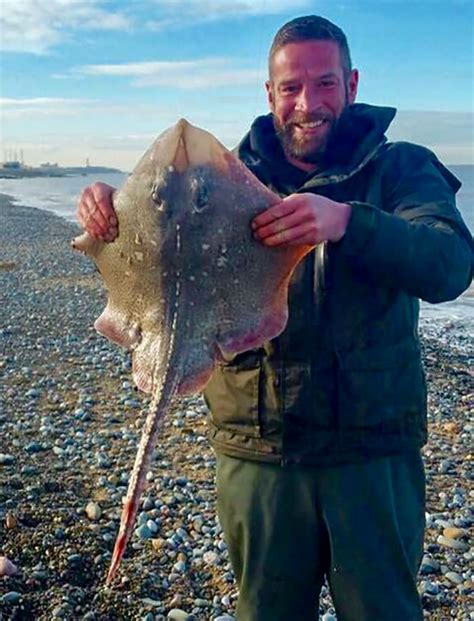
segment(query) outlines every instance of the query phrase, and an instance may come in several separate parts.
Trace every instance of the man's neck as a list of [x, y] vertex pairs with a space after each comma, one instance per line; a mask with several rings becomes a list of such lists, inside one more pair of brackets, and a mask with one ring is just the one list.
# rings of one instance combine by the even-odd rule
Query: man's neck
[[285, 151], [285, 157], [289, 163], [298, 168], [308, 173], [317, 171], [318, 167], [317, 163], [301, 161], [295, 158], [290, 155]]

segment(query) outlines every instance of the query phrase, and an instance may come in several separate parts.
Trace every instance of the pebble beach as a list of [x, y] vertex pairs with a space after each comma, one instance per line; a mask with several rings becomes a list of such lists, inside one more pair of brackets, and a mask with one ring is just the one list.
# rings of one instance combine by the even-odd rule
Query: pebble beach
[[[129, 355], [94, 332], [93, 323], [105, 305], [105, 292], [91, 261], [71, 250], [70, 242], [80, 228], [49, 212], [13, 203], [7, 195], [0, 197], [0, 621], [98, 620], [103, 621], [234, 621], [237, 592], [223, 536], [215, 514], [214, 455], [206, 437], [206, 407], [200, 395], [176, 402], [164, 422], [134, 534], [114, 585], [107, 588], [105, 579], [118, 527], [121, 509], [148, 402], [132, 385]], [[430, 440], [424, 451], [427, 481], [426, 542], [419, 583], [426, 620], [473, 620], [474, 570], [474, 471], [474, 425], [473, 336], [472, 323], [422, 327], [424, 361], [428, 379]], [[320, 606], [320, 620], [337, 621], [328, 590], [324, 586]]]

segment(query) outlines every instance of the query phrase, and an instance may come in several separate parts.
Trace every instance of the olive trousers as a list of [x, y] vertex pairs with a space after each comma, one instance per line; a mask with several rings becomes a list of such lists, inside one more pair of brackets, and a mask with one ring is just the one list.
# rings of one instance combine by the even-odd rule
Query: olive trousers
[[326, 577], [339, 621], [420, 621], [423, 617], [416, 579], [422, 556], [425, 519], [425, 479], [421, 456], [417, 450], [400, 455], [370, 459], [357, 463], [327, 467], [296, 465], [284, 466], [235, 458], [221, 454], [217, 455], [217, 498], [218, 512], [239, 589], [237, 621], [317, 621], [319, 594]]

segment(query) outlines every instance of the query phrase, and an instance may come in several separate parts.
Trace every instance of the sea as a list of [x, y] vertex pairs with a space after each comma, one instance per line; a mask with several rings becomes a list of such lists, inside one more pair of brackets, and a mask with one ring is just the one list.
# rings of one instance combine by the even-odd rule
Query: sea
[[[115, 172], [102, 174], [99, 179], [96, 175], [85, 174], [81, 176], [13, 179], [0, 179], [0, 193], [11, 195], [17, 203], [54, 212], [67, 220], [75, 222], [75, 210], [82, 189], [96, 181], [101, 181], [115, 187], [121, 187], [128, 174]], [[471, 285], [470, 290], [454, 301], [434, 305], [422, 302], [421, 307], [420, 324], [429, 332], [438, 337], [449, 334], [454, 337], [460, 334], [474, 336], [474, 289]], [[457, 205], [470, 231], [474, 234], [474, 165], [453, 165], [448, 167], [451, 171], [462, 182], [462, 186], [457, 195]]]

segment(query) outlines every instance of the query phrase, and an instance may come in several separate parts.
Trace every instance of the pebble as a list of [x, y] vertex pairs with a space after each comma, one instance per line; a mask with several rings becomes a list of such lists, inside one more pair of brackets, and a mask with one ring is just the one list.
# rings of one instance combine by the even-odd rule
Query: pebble
[[96, 521], [100, 519], [102, 512], [100, 507], [98, 503], [93, 501], [90, 501], [87, 505], [85, 509], [85, 512], [88, 518], [92, 521]]
[[168, 612], [167, 619], [170, 619], [174, 621], [192, 621], [193, 617], [193, 616], [184, 611], [180, 609], [174, 608]]
[[220, 559], [218, 554], [212, 551], [208, 551], [210, 552], [205, 552], [203, 555], [203, 559], [206, 564], [211, 565], [217, 565], [220, 563]]
[[434, 596], [438, 594], [440, 592], [440, 588], [438, 584], [425, 580], [421, 582], [419, 586], [419, 591], [421, 595], [425, 594]]
[[13, 465], [15, 462], [15, 456], [10, 454], [8, 454], [0, 453], [0, 465], [6, 466]]
[[443, 533], [444, 537], [446, 537], [450, 539], [460, 539], [467, 536], [468, 533], [465, 529], [452, 527], [449, 527], [444, 529]]
[[37, 442], [34, 441], [29, 443], [25, 446], [25, 451], [31, 454], [41, 452], [45, 450], [45, 447], [41, 444]]
[[448, 571], [448, 572], [444, 574], [446, 578], [452, 582], [457, 585], [462, 584], [464, 580], [462, 576], [461, 575], [457, 573], [452, 571]]
[[[177, 611], [180, 620], [233, 621], [237, 594], [227, 550], [215, 514], [215, 459], [205, 434], [206, 407], [201, 397], [182, 398], [177, 410], [164, 417], [160, 438], [147, 477], [147, 490], [140, 508], [144, 515], [136, 529], [147, 527], [152, 539], [144, 528], [131, 542], [136, 545], [124, 559], [116, 585], [110, 590], [103, 585], [119, 523], [121, 508], [144, 419], [147, 399], [133, 389], [130, 356], [94, 333], [93, 323], [104, 307], [104, 294], [90, 260], [71, 253], [67, 242], [76, 228], [43, 212], [25, 212], [18, 206], [14, 215], [23, 219], [17, 235], [4, 217], [0, 231], [0, 253], [10, 254], [22, 269], [2, 273], [2, 292], [8, 303], [8, 325], [2, 326], [2, 372], [6, 380], [0, 408], [0, 426], [7, 441], [1, 445], [0, 472], [4, 473], [5, 500], [0, 502], [0, 530], [9, 511], [19, 520], [14, 530], [4, 528], [1, 553], [12, 559], [21, 559], [21, 571], [12, 578], [0, 579], [2, 591], [18, 591], [27, 616], [32, 605], [40, 618], [53, 619], [53, 609], [65, 619], [91, 620], [103, 618], [165, 620], [169, 609]], [[441, 323], [433, 322], [423, 328], [428, 370], [436, 379], [429, 381], [429, 407], [430, 440], [424, 451], [427, 476], [427, 535], [420, 582], [427, 617], [463, 621], [469, 618], [468, 597], [472, 590], [473, 550], [470, 546], [469, 533], [474, 521], [469, 505], [474, 497], [470, 472], [474, 427], [469, 421], [469, 395], [468, 356], [472, 356], [472, 329], [442, 326], [435, 341], [428, 336]], [[329, 589], [322, 589], [320, 613], [323, 621], [335, 621]], [[99, 505], [101, 518], [90, 518], [85, 510], [89, 502]], [[52, 240], [39, 246], [54, 221]], [[462, 529], [463, 534], [446, 529]]]
[[12, 605], [17, 604], [21, 600], [22, 596], [21, 594], [15, 591], [11, 591], [6, 593], [0, 598], [1, 603], [14, 604]]
[[153, 537], [153, 533], [151, 532], [149, 528], [146, 524], [142, 524], [142, 525], [138, 527], [135, 531], [139, 538], [143, 540], [147, 539], [151, 539]]
[[466, 543], [440, 535], [436, 541], [441, 545], [460, 551], [466, 551], [470, 548]]

